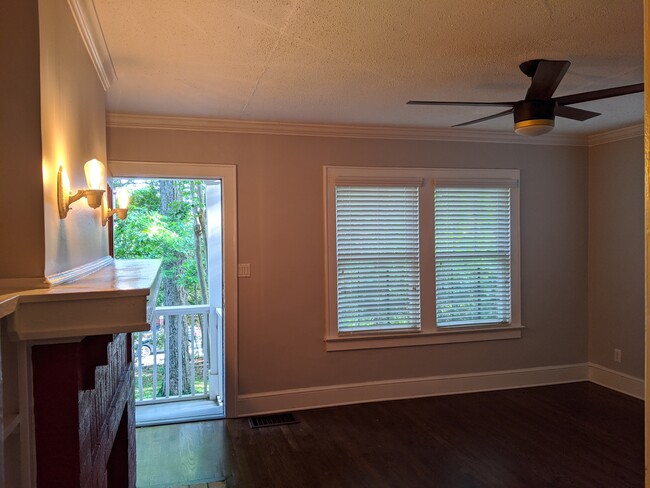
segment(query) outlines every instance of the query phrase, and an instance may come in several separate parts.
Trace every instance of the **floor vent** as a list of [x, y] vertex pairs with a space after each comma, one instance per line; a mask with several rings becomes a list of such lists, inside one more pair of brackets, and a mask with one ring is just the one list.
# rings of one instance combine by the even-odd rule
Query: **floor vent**
[[289, 424], [298, 423], [298, 421], [292, 413], [284, 413], [280, 414], [276, 414], [270, 415], [249, 417], [249, 424], [251, 428], [256, 428], [276, 426]]

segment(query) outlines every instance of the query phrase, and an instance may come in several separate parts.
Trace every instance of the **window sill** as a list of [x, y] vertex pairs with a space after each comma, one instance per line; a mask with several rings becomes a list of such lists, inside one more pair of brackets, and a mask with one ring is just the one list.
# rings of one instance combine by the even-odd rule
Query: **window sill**
[[521, 331], [525, 328], [521, 326], [509, 326], [507, 327], [488, 327], [477, 329], [460, 329], [429, 332], [394, 333], [390, 334], [383, 333], [373, 334], [352, 334], [325, 338], [326, 351], [354, 350], [440, 344], [445, 344], [469, 342], [475, 342], [521, 338]]

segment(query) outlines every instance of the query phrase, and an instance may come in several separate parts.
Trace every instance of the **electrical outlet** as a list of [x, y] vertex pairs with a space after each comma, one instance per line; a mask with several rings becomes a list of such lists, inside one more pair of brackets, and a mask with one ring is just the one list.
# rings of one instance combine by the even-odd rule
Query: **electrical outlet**
[[622, 359], [622, 351], [619, 349], [614, 349], [614, 361], [620, 363]]

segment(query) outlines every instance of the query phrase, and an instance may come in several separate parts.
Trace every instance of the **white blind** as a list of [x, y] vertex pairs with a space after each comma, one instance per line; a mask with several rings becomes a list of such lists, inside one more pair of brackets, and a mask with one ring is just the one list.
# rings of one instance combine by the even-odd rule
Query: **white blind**
[[338, 328], [340, 332], [410, 329], [418, 329], [420, 325], [419, 226], [419, 187], [361, 186], [336, 186], [336, 231]]
[[460, 187], [451, 186], [435, 188], [435, 259], [436, 281], [436, 314], [438, 326], [482, 325], [507, 323], [511, 322], [511, 248], [510, 215], [510, 188]]

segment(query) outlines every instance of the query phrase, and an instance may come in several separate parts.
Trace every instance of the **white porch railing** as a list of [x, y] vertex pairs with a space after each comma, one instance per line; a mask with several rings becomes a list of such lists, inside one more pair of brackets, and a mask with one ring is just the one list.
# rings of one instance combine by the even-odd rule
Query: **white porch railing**
[[135, 371], [135, 397], [136, 405], [151, 404], [193, 399], [210, 399], [220, 401], [218, 374], [217, 348], [221, 342], [217, 336], [218, 325], [221, 320], [220, 311], [207, 305], [155, 307], [150, 332], [133, 333], [133, 348]]

